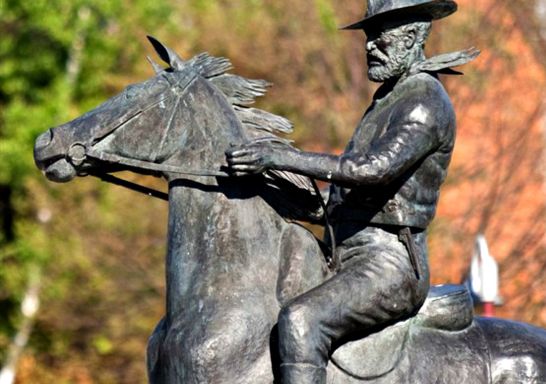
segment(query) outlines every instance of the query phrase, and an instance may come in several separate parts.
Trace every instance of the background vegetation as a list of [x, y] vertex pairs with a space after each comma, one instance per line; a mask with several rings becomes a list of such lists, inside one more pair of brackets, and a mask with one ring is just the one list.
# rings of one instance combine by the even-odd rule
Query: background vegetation
[[[346, 0], [341, 7], [335, 0], [290, 1], [286, 0], [115, 0], [38, 0], [32, 1], [0, 0], [0, 362], [13, 361], [13, 338], [23, 330], [32, 331], [27, 347], [18, 362], [18, 383], [145, 383], [144, 354], [146, 339], [163, 312], [166, 203], [83, 178], [66, 185], [49, 184], [34, 166], [31, 153], [35, 136], [49, 128], [74, 118], [121, 90], [126, 84], [142, 81], [153, 74], [143, 58], [152, 52], [144, 36], [153, 34], [187, 58], [204, 50], [231, 58], [236, 72], [251, 77], [268, 79], [276, 85], [259, 106], [291, 118], [295, 123], [297, 145], [308, 150], [341, 151], [361, 116], [375, 88], [366, 78], [362, 32], [339, 32], [337, 26], [354, 21], [364, 13], [361, 0]], [[475, 2], [460, 0], [460, 13], [436, 24], [428, 48], [430, 54], [476, 46], [484, 51], [479, 60], [463, 69], [467, 76], [445, 79], [459, 118], [459, 138], [449, 178], [444, 188], [439, 212], [431, 230], [431, 262], [434, 283], [461, 282], [468, 267], [475, 236], [484, 232], [501, 267], [501, 293], [505, 302], [499, 315], [546, 327], [546, 266], [544, 156], [544, 108], [546, 77], [543, 7], [540, 0], [482, 0]], [[36, 293], [42, 303], [35, 317], [27, 320], [19, 308], [27, 293]], [[143, 180], [149, 185], [164, 187], [160, 180]]]

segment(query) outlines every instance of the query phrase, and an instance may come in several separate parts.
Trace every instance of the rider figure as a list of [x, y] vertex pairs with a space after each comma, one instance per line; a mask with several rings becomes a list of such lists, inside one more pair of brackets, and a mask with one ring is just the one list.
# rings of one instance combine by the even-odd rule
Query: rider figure
[[452, 0], [369, 0], [366, 17], [345, 29], [363, 29], [367, 36], [366, 48], [369, 80], [382, 83], [342, 156], [304, 152], [285, 146], [261, 142], [252, 143], [227, 151], [227, 159], [232, 172], [237, 175], [258, 173], [270, 169], [289, 171], [332, 183], [327, 209], [336, 239], [340, 268], [334, 276], [317, 287], [289, 302], [281, 311], [278, 321], [282, 384], [326, 384], [326, 367], [331, 353], [336, 344], [352, 335], [369, 333], [412, 315], [422, 306], [429, 289], [429, 278], [426, 230], [435, 213], [440, 186], [445, 178], [455, 140], [455, 116], [451, 102], [437, 77], [438, 73], [457, 73], [449, 68], [466, 63], [476, 56], [476, 51], [462, 51], [426, 59], [423, 50], [433, 20], [450, 15], [458, 8]]

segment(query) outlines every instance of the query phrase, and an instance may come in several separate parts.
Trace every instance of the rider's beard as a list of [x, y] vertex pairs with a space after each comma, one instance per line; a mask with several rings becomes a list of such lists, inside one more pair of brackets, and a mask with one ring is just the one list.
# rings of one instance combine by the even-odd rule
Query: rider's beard
[[409, 53], [403, 46], [399, 46], [389, 52], [385, 52], [373, 51], [368, 53], [368, 77], [371, 81], [378, 82], [383, 82], [392, 78], [399, 77], [403, 75], [407, 71], [408, 67], [407, 61]]

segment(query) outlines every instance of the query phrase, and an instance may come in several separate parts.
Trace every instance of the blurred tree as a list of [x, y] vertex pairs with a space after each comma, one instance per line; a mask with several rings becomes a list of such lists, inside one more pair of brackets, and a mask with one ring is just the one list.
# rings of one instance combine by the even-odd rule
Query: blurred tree
[[[144, 36], [150, 32], [188, 58], [204, 50], [231, 58], [238, 74], [271, 80], [275, 85], [268, 97], [259, 102], [261, 107], [286, 116], [295, 121], [297, 144], [309, 150], [341, 151], [369, 102], [376, 85], [366, 81], [364, 42], [361, 32], [339, 32], [335, 27], [354, 21], [364, 13], [362, 0], [351, 0], [341, 5], [332, 0], [295, 1], [281, 0], [157, 0], [38, 0], [31, 2], [0, 0], [0, 241], [0, 361], [5, 361], [7, 347], [21, 325], [20, 305], [33, 270], [42, 271], [41, 305], [27, 351], [20, 360], [19, 383], [145, 383], [144, 351], [147, 337], [163, 312], [163, 264], [166, 204], [84, 178], [63, 186], [46, 182], [33, 165], [32, 145], [37, 133], [76, 117], [132, 82], [141, 81], [152, 73], [143, 59], [148, 47]], [[451, 171], [432, 232], [431, 253], [434, 282], [459, 282], [469, 262], [475, 235], [483, 229], [501, 266], [502, 295], [506, 300], [504, 315], [546, 326], [545, 300], [544, 201], [543, 183], [537, 163], [545, 146], [542, 138], [545, 71], [542, 55], [543, 22], [534, 13], [541, 1], [459, 0], [460, 13], [435, 24], [429, 47], [430, 55], [475, 45], [484, 51], [479, 61], [464, 68], [466, 76], [444, 80], [455, 103], [459, 120], [459, 137]]]
[[[90, 279], [95, 274], [100, 274], [102, 266], [88, 268], [92, 263], [74, 256], [81, 244], [74, 240], [62, 241], [65, 232], [69, 232], [57, 215], [86, 196], [74, 188], [70, 197], [59, 196], [63, 191], [57, 186], [45, 184], [33, 165], [32, 152], [34, 138], [46, 128], [67, 120], [107, 97], [139, 69], [135, 64], [137, 55], [142, 55], [141, 44], [147, 30], [162, 31], [173, 27], [170, 5], [163, 1], [150, 2], [139, 0], [107, 1], [72, 1], [64, 0], [25, 2], [1, 0], [0, 7], [0, 156], [0, 296], [0, 361], [4, 361], [12, 338], [20, 327], [27, 327], [18, 307], [24, 295], [31, 271], [39, 271], [49, 277], [44, 283], [42, 293], [45, 303], [44, 316], [39, 316], [32, 348], [49, 351], [50, 356], [65, 356], [70, 351], [56, 348], [57, 338], [47, 326], [51, 321], [64, 324], [68, 320], [55, 302], [70, 303], [74, 287], [79, 279]], [[110, 342], [105, 338], [94, 335], [96, 349], [100, 354], [106, 351]], [[95, 196], [87, 215], [109, 203], [107, 199]], [[85, 335], [78, 335], [79, 340], [69, 335], [65, 343], [68, 347], [85, 342]], [[81, 235], [89, 228], [75, 228], [69, 237]]]
[[460, 17], [449, 20], [451, 30], [473, 30], [470, 35], [458, 35], [441, 43], [450, 48], [464, 38], [484, 50], [480, 59], [467, 69], [465, 79], [449, 79], [447, 84], [458, 110], [459, 132], [451, 171], [440, 202], [439, 213], [433, 229], [432, 249], [435, 283], [449, 281], [458, 282], [467, 269], [472, 251], [472, 240], [477, 234], [486, 233], [492, 253], [500, 263], [501, 277], [501, 295], [505, 300], [505, 306], [498, 312], [502, 316], [542, 325], [546, 324], [546, 301], [544, 267], [546, 263], [546, 196], [544, 189], [543, 167], [545, 146], [542, 134], [545, 122], [546, 67], [541, 57], [543, 41], [539, 39], [541, 27], [533, 2], [502, 2], [494, 0], [485, 0], [477, 4], [462, 0]]

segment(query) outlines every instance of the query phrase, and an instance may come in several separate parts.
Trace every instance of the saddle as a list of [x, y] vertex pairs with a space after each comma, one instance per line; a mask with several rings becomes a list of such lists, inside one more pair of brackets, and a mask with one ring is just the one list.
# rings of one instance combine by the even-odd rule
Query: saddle
[[355, 378], [368, 379], [382, 376], [394, 370], [403, 357], [412, 327], [419, 327], [448, 332], [458, 332], [470, 327], [473, 321], [473, 304], [469, 291], [461, 285], [432, 286], [425, 302], [417, 314], [409, 319], [383, 329], [364, 338], [346, 343], [336, 350], [331, 357], [331, 363], [347, 374]]

